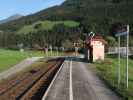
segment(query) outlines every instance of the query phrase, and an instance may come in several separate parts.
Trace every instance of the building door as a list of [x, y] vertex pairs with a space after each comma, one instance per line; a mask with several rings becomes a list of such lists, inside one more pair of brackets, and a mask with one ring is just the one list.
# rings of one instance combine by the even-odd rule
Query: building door
[[89, 52], [90, 50], [89, 55], [89, 61], [92, 62], [93, 62], [93, 47], [89, 47]]

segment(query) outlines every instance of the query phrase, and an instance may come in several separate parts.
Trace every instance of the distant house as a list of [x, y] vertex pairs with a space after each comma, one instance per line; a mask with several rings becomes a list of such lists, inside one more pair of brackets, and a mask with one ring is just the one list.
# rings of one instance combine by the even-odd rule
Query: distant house
[[105, 46], [106, 42], [103, 38], [103, 37], [99, 35], [95, 35], [94, 37], [88, 37], [86, 40], [86, 47], [85, 58], [90, 61], [93, 62], [97, 61], [98, 60], [104, 60], [105, 52]]

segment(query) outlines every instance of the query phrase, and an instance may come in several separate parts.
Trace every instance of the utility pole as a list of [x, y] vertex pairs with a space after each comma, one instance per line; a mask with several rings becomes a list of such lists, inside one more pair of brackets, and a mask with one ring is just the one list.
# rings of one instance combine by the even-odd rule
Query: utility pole
[[120, 59], [121, 55], [120, 48], [121, 45], [120, 40], [121, 42], [121, 37], [119, 35], [118, 40], [119, 44], [118, 51], [118, 72], [117, 70], [118, 78], [118, 88], [120, 86], [121, 78], [121, 74], [120, 70], [121, 72], [121, 66], [120, 68], [121, 64], [120, 65], [121, 60], [120, 62], [121, 58]]
[[128, 90], [128, 66], [129, 68], [128, 64], [129, 56], [128, 58], [129, 53], [128, 55], [129, 52], [128, 48], [129, 50], [129, 25], [127, 25], [127, 46], [126, 50], [127, 56], [127, 61], [126, 65], [127, 63], [126, 68], [126, 86]]

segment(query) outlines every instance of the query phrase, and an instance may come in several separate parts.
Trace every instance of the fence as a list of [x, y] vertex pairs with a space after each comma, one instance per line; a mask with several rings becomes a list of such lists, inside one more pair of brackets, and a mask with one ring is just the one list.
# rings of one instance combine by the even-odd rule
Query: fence
[[[108, 50], [107, 54], [118, 54], [119, 48], [117, 47], [109, 47]], [[121, 55], [126, 55], [126, 47], [120, 47], [120, 51]], [[129, 55], [133, 55], [133, 47], [129, 47]]]

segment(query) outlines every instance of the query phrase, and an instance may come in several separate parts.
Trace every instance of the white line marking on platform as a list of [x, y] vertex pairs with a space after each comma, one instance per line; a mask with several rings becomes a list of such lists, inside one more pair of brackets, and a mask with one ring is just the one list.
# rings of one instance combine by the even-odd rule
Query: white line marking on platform
[[56, 79], [64, 65], [65, 61], [64, 61], [60, 68], [54, 77], [51, 83], [45, 93], [42, 99], [42, 100], [46, 100], [48, 94], [50, 90]]
[[69, 93], [70, 99], [71, 100], [73, 100], [73, 92], [72, 88], [73, 90], [72, 85], [72, 61], [71, 59], [70, 66], [70, 85], [69, 83], [70, 89], [69, 87], [70, 91]]

